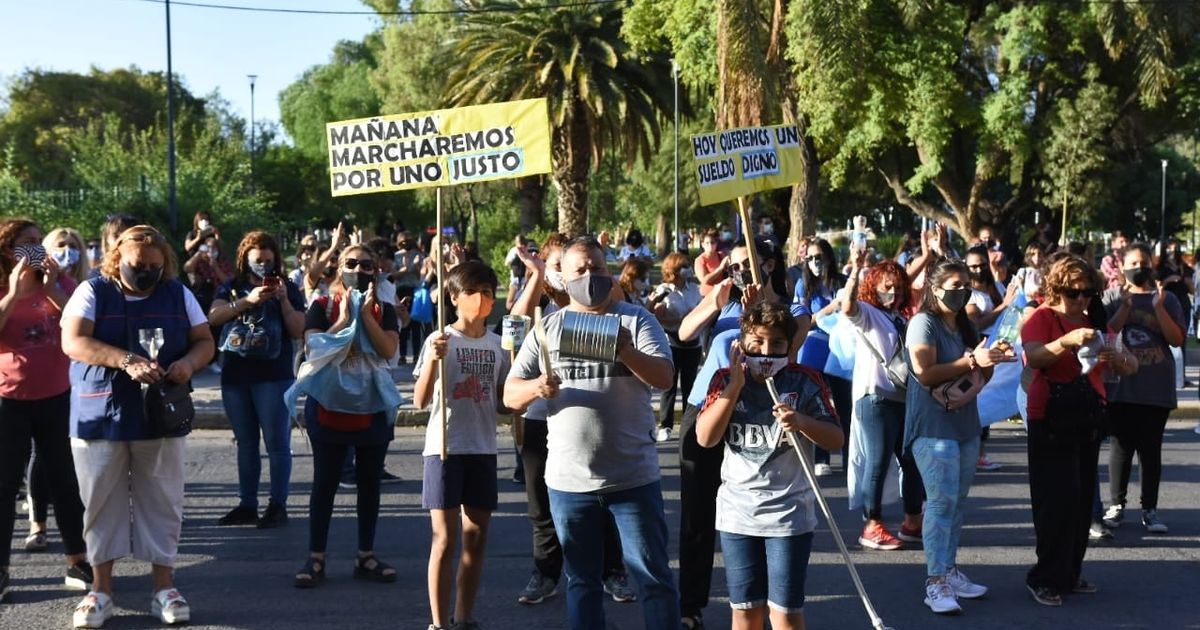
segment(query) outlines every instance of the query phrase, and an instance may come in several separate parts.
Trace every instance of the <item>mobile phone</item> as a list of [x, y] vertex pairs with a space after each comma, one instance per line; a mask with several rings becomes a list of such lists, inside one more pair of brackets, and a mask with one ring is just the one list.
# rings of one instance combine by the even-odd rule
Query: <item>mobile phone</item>
[[282, 278], [276, 275], [269, 275], [263, 278], [263, 286], [268, 289], [273, 290], [278, 289], [282, 284]]
[[16, 260], [24, 260], [29, 267], [36, 269], [44, 269], [44, 262], [46, 258], [46, 251], [41, 244], [33, 244], [31, 245], [19, 245], [14, 248], [13, 255]]

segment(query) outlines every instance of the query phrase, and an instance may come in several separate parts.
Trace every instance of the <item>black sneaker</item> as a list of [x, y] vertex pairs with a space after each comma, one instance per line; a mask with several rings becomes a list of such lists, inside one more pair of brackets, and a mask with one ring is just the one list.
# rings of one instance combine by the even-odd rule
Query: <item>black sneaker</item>
[[257, 521], [257, 529], [269, 529], [285, 525], [289, 522], [286, 507], [275, 502], [271, 501], [262, 515]]
[[514, 469], [514, 471], [511, 480], [514, 484], [523, 485], [526, 483], [524, 472], [524, 470], [520, 468]]
[[[339, 483], [339, 487], [343, 489], [352, 490], [357, 488], [357, 481], [354, 476], [350, 476], [342, 479]], [[381, 483], [382, 481], [382, 474], [381, 476]]]
[[64, 583], [70, 590], [85, 591], [90, 590], [94, 580], [93, 570], [90, 564], [85, 561], [79, 561], [68, 568], [64, 579]]
[[252, 507], [239, 505], [224, 516], [218, 520], [218, 526], [225, 526], [252, 525], [257, 523], [258, 517], [256, 509]]
[[1058, 607], [1062, 605], [1062, 598], [1060, 593], [1056, 590], [1050, 587], [1044, 586], [1035, 587], [1031, 585], [1027, 585], [1028, 590], [1036, 602], [1045, 606]]
[[402, 481], [401, 477], [392, 473], [385, 469], [381, 472], [380, 479], [380, 483], [385, 484], [396, 483]]

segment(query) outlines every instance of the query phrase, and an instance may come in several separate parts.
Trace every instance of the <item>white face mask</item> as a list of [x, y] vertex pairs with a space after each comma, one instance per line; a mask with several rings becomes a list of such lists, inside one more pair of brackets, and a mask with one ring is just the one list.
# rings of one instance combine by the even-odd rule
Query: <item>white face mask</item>
[[752, 374], [760, 378], [769, 378], [774, 376], [788, 365], [790, 361], [790, 357], [786, 354], [782, 355], [753, 355], [747, 354], [744, 358], [744, 363], [749, 369]]
[[811, 272], [816, 276], [821, 276], [824, 270], [824, 260], [813, 260], [808, 262], [808, 267]]
[[211, 224], [207, 219], [201, 219], [198, 224], [200, 231], [208, 230]]
[[877, 290], [876, 293], [877, 298], [880, 304], [886, 308], [889, 308], [893, 305], [895, 297], [895, 292], [886, 292]]
[[560, 292], [566, 292], [566, 285], [562, 275], [561, 271], [553, 270], [546, 270], [546, 280], [548, 285], [553, 289]]

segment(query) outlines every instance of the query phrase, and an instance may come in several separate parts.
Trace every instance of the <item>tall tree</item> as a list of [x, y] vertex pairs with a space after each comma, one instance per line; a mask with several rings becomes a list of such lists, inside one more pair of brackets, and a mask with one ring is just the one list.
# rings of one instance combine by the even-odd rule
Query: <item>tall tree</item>
[[466, 3], [472, 8], [487, 10], [470, 13], [452, 35], [453, 52], [462, 60], [449, 75], [446, 88], [447, 100], [455, 106], [546, 96], [550, 105], [554, 170], [551, 176], [557, 190], [559, 231], [576, 235], [588, 229], [588, 178], [606, 150], [621, 150], [631, 163], [640, 157], [648, 161], [661, 139], [660, 113], [670, 111], [672, 100], [670, 65], [668, 57], [658, 53], [635, 59], [620, 36], [623, 7], [618, 3], [548, 8], [537, 0], [480, 0]]
[[1189, 2], [1110, 1], [1082, 3], [1020, 1], [1002, 2], [930, 0], [918, 3], [901, 0], [793, 0], [789, 9], [789, 55], [796, 73], [800, 111], [807, 117], [836, 184], [853, 161], [871, 163], [899, 202], [928, 217], [947, 222], [969, 234], [983, 222], [1007, 223], [1037, 202], [1042, 173], [1041, 148], [1059, 120], [1053, 112], [1089, 84], [1084, 71], [1093, 64], [1100, 68], [1098, 82], [1114, 89], [1117, 112], [1109, 142], [1146, 147], [1173, 121], [1170, 91], [1175, 82], [1175, 58], [1195, 42], [1197, 5]]

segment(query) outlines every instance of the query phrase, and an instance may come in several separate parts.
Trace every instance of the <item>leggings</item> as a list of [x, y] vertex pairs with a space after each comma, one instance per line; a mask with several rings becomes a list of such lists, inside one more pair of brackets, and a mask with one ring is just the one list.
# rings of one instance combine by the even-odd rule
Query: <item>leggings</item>
[[1118, 402], [1109, 403], [1108, 409], [1113, 428], [1109, 463], [1110, 499], [1113, 504], [1124, 506], [1127, 501], [1127, 490], [1131, 474], [1133, 457], [1136, 452], [1140, 463], [1141, 507], [1146, 510], [1157, 509], [1160, 482], [1162, 474], [1162, 447], [1165, 428], [1170, 409], [1164, 407]]
[[[334, 502], [342, 470], [350, 445], [312, 440], [314, 470], [310, 500], [310, 531], [309, 550], [315, 553], [324, 553], [326, 549]], [[353, 446], [356, 454], [358, 549], [365, 552], [373, 550], [380, 505], [380, 480], [379, 471], [387, 452], [388, 443], [360, 445]]]
[[32, 456], [28, 479], [28, 499], [31, 506], [30, 521], [34, 523], [46, 523], [48, 519], [50, 497], [52, 496], [48, 474], [40, 458], [34, 452]]
[[49, 494], [55, 505], [58, 526], [68, 555], [80, 554], [87, 551], [83, 536], [83, 522], [84, 510], [76, 477], [69, 438], [69, 392], [51, 398], [31, 401], [0, 398], [0, 542], [0, 568], [8, 567], [11, 550], [11, 540], [15, 524], [15, 512], [13, 507], [31, 452], [31, 439], [43, 465], [47, 480]]

